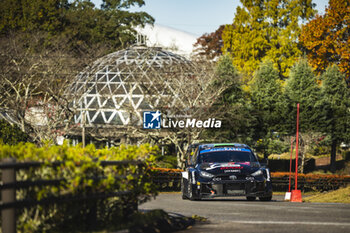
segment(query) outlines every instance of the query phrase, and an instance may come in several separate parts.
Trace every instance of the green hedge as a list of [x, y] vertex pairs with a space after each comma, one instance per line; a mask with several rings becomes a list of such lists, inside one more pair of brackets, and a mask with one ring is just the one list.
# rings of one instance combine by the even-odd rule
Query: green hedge
[[[107, 149], [96, 149], [92, 144], [86, 147], [65, 145], [57, 146], [48, 144], [42, 147], [29, 143], [21, 143], [17, 145], [10, 145], [0, 144], [0, 158], [14, 157], [18, 162], [37, 161], [45, 163], [40, 167], [18, 170], [16, 180], [36, 180], [63, 179], [58, 186], [31, 187], [27, 189], [17, 190], [17, 199], [41, 200], [63, 195], [75, 197], [88, 197], [94, 194], [103, 194], [121, 191], [132, 190], [131, 194], [124, 197], [113, 197], [100, 200], [87, 199], [83, 201], [74, 201], [40, 206], [36, 208], [27, 208], [18, 212], [17, 232], [68, 231], [85, 231], [108, 227], [117, 228], [125, 224], [128, 212], [133, 210], [132, 206], [136, 201], [143, 202], [156, 195], [156, 186], [151, 182], [150, 169], [147, 168], [152, 165], [156, 158], [157, 148], [149, 145], [133, 146], [124, 146]], [[116, 160], [139, 160], [143, 161], [142, 165], [112, 166], [101, 167], [101, 161], [114, 161]], [[52, 162], [61, 162], [59, 166], [53, 166]], [[116, 179], [115, 176], [125, 176], [125, 179]], [[98, 176], [103, 179], [93, 179]]]

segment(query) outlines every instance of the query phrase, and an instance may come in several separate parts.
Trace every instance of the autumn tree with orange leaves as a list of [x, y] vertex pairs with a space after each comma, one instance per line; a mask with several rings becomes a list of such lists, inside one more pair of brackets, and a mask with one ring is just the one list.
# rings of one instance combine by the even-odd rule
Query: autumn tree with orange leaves
[[205, 56], [210, 59], [214, 59], [217, 58], [222, 55], [223, 40], [222, 39], [222, 33], [225, 27], [225, 25], [221, 25], [216, 31], [208, 34], [208, 33], [203, 34], [201, 37], [199, 37], [194, 45], [196, 48], [195, 52], [199, 55], [201, 56]]
[[307, 54], [310, 62], [313, 67], [319, 73], [323, 72], [329, 65], [334, 64], [338, 65], [340, 71], [346, 75], [348, 85], [350, 85], [350, 0], [330, 0], [324, 15], [317, 15], [316, 17], [303, 27], [301, 37], [300, 35], [300, 40], [307, 50]]

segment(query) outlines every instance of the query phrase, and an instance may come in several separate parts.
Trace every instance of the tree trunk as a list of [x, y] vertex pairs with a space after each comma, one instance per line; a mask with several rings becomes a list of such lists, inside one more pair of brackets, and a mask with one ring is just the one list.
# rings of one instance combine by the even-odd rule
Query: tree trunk
[[336, 154], [337, 140], [333, 140], [332, 143], [331, 152], [330, 167], [330, 171], [333, 173], [335, 173], [336, 169]]
[[305, 153], [302, 153], [301, 156], [301, 160], [300, 173], [304, 173], [305, 161]]

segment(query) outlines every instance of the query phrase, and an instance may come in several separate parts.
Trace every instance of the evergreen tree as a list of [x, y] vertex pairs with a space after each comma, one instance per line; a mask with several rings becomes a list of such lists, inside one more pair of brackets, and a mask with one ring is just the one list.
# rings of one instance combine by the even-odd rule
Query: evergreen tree
[[299, 128], [300, 132], [305, 132], [318, 131], [320, 115], [320, 110], [318, 105], [320, 97], [320, 89], [317, 82], [316, 78], [311, 68], [305, 59], [297, 62], [291, 70], [290, 76], [286, 83], [283, 108], [284, 108], [283, 115], [284, 113], [284, 129], [290, 134], [294, 134], [296, 130], [297, 103], [300, 103], [300, 107]]
[[322, 97], [321, 101], [322, 113], [321, 124], [323, 132], [330, 136], [332, 144], [331, 155], [331, 171], [335, 173], [336, 167], [336, 149], [338, 145], [342, 142], [350, 142], [350, 91], [347, 87], [345, 79], [345, 75], [340, 72], [338, 67], [334, 65], [327, 68], [327, 70], [323, 73], [322, 78], [322, 82], [321, 91]]
[[222, 36], [224, 44], [223, 53], [228, 54], [233, 58], [234, 65], [241, 71], [250, 75], [256, 70], [263, 59], [268, 58], [273, 61], [275, 66], [283, 77], [288, 76], [289, 70], [296, 58], [300, 56], [301, 52], [298, 47], [298, 39], [301, 29], [299, 23], [300, 20], [307, 20], [314, 16], [315, 10], [313, 10], [314, 5], [311, 0], [241, 0], [241, 6], [237, 7], [235, 17], [232, 25], [227, 25], [224, 30]]
[[203, 136], [205, 138], [211, 141], [227, 141], [227, 142], [235, 140], [243, 142], [247, 140], [251, 134], [249, 130], [251, 130], [250, 123], [251, 118], [247, 109], [248, 105], [241, 87], [242, 85], [240, 76], [236, 69], [232, 63], [232, 59], [228, 56], [222, 56], [218, 62], [216, 72], [219, 82], [227, 87], [214, 107], [220, 109], [220, 111], [224, 111], [222, 119], [223, 123], [220, 131], [216, 130], [207, 130]]
[[269, 132], [278, 131], [281, 120], [281, 110], [282, 104], [281, 100], [282, 96], [282, 87], [278, 71], [273, 67], [273, 63], [269, 61], [262, 63], [262, 64], [255, 74], [255, 78], [253, 83], [251, 92], [252, 104], [254, 107], [258, 124], [255, 128], [256, 132], [256, 136], [259, 138], [264, 138]]
[[222, 97], [222, 101], [225, 103], [235, 103], [241, 99], [242, 97], [242, 93], [240, 76], [233, 64], [232, 59], [228, 56], [222, 56], [219, 61], [216, 70], [216, 72], [219, 78], [220, 82], [224, 82], [227, 87], [226, 91], [223, 93]]

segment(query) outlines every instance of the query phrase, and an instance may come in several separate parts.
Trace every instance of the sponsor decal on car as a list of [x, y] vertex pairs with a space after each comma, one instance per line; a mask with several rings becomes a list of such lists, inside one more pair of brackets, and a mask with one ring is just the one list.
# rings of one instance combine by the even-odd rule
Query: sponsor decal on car
[[228, 172], [232, 173], [230, 172], [235, 173], [239, 173], [242, 171], [238, 170], [224, 170], [225, 173], [230, 173]]
[[232, 151], [247, 152], [252, 152], [248, 149], [244, 148], [228, 147], [223, 147], [221, 148], [213, 148], [200, 151], [201, 155], [203, 153], [213, 152], [226, 151]]
[[247, 164], [245, 163], [236, 163], [238, 164], [234, 163], [216, 163], [214, 164], [210, 164], [210, 166], [205, 170], [212, 170], [218, 168], [222, 169], [221, 170], [232, 169], [239, 170], [244, 168], [240, 165], [243, 164]]

